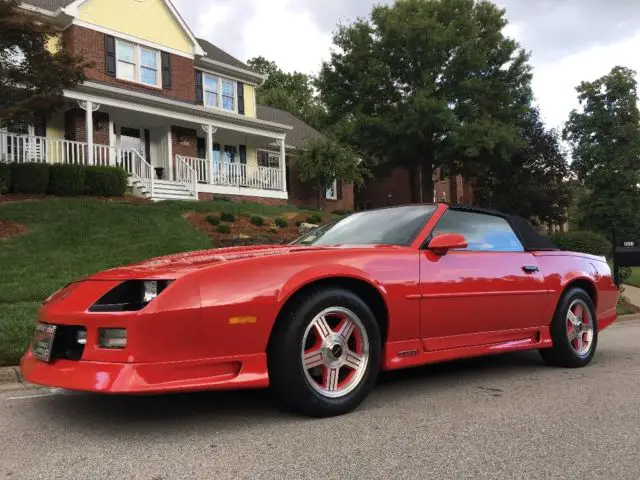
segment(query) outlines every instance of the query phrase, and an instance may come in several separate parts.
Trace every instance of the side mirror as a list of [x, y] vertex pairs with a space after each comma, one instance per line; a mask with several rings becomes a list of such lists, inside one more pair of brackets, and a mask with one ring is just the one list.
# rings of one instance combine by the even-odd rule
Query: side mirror
[[437, 235], [429, 242], [428, 248], [438, 255], [445, 255], [449, 250], [456, 249], [464, 249], [468, 247], [468, 244], [464, 236], [459, 234], [446, 233]]

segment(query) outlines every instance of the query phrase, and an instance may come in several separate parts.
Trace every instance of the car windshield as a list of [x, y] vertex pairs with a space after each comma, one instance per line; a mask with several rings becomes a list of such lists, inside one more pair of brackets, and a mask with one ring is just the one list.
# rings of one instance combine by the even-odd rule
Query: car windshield
[[306, 234], [294, 241], [292, 245], [348, 245], [381, 244], [407, 246], [413, 241], [435, 210], [436, 205], [418, 205], [412, 206], [389, 208], [358, 213], [333, 221]]

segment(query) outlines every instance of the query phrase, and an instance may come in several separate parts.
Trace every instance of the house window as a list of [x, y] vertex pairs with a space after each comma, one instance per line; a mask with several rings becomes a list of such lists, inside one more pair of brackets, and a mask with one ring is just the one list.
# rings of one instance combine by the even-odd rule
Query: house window
[[213, 77], [205, 74], [204, 79], [205, 105], [209, 107], [218, 107], [218, 86], [219, 82], [217, 77]]
[[209, 107], [218, 108], [228, 111], [237, 112], [237, 82], [207, 74], [203, 74], [204, 92], [204, 104]]
[[262, 167], [275, 168], [280, 168], [280, 155], [275, 153], [262, 150], [258, 150], [257, 154], [258, 166]]
[[334, 180], [332, 186], [326, 190], [326, 194], [325, 196], [327, 200], [337, 200], [337, 180]]
[[235, 82], [227, 80], [222, 80], [222, 107], [224, 110], [235, 111]]
[[224, 161], [229, 163], [233, 163], [234, 162], [236, 157], [237, 149], [235, 146], [231, 146], [225, 145], [224, 152]]
[[117, 40], [116, 56], [117, 58], [116, 77], [120, 79], [157, 87], [160, 87], [160, 52], [158, 51], [120, 40]]

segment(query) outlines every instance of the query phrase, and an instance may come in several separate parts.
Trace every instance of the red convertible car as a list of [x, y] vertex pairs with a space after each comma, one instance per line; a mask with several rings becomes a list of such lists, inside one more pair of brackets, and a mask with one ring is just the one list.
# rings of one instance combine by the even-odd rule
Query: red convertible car
[[569, 368], [587, 366], [596, 351], [598, 332], [615, 322], [618, 291], [604, 257], [558, 251], [522, 219], [489, 211], [433, 203], [367, 211], [338, 219], [303, 236], [289, 245], [223, 248], [168, 256], [106, 271], [70, 284], [49, 297], [39, 311], [35, 339], [20, 363], [24, 377], [35, 384], [102, 393], [137, 394], [203, 390], [270, 387], [282, 403], [304, 414], [321, 417], [343, 414], [356, 408], [372, 390], [379, 372], [460, 358], [536, 348], [548, 364]]

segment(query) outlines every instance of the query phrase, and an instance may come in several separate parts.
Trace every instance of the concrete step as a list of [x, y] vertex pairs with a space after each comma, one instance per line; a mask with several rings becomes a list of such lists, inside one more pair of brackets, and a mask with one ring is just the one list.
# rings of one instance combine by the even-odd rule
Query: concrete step
[[154, 185], [168, 185], [166, 186], [178, 185], [182, 186], [182, 183], [174, 181], [166, 180], [160, 180], [154, 179]]
[[185, 186], [181, 185], [169, 185], [171, 186], [164, 185], [160, 185], [154, 184], [154, 192], [159, 192], [176, 193], [185, 192], [189, 195], [189, 191]]
[[190, 195], [186, 195], [164, 194], [154, 194], [154, 195], [155, 196], [151, 197], [151, 200], [156, 201], [175, 200], [190, 201], [194, 201], [197, 199], [196, 198]]

